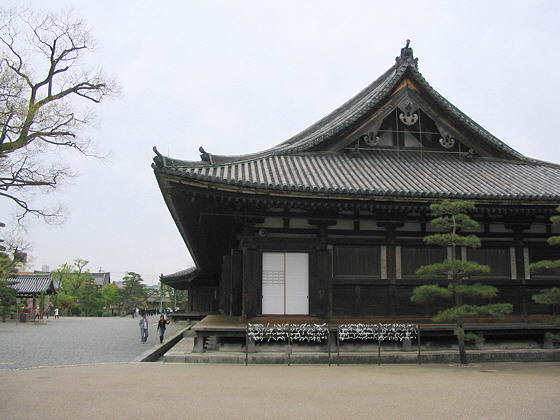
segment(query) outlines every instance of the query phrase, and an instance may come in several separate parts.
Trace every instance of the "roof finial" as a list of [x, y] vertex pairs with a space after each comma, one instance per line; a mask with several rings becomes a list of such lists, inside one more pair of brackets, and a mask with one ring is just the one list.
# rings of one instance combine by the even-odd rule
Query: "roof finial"
[[417, 68], [417, 59], [414, 59], [413, 52], [412, 48], [410, 48], [410, 39], [408, 39], [407, 38], [405, 47], [401, 49], [401, 52], [400, 57], [397, 57], [397, 65], [409, 64], [416, 68]]

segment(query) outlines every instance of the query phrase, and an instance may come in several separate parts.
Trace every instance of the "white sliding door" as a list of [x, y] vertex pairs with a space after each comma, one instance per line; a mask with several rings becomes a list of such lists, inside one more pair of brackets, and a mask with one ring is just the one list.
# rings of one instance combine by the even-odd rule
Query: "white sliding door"
[[308, 305], [309, 286], [308, 275], [309, 271], [308, 264], [308, 254], [302, 253], [286, 253], [286, 314], [308, 314], [309, 310]]
[[284, 314], [285, 280], [285, 253], [263, 253], [262, 297], [262, 314]]
[[309, 303], [308, 254], [304, 253], [263, 253], [262, 310], [262, 314], [309, 314]]

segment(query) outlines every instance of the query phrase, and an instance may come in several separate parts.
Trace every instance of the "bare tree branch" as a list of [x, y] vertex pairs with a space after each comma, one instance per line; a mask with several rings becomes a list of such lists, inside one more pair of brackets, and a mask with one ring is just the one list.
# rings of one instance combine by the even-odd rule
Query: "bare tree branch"
[[[100, 103], [105, 97], [119, 95], [120, 89], [116, 83], [99, 71], [84, 67], [81, 60], [82, 55], [93, 50], [95, 43], [86, 24], [71, 12], [56, 14], [37, 14], [25, 9], [0, 9], [0, 190], [4, 192], [0, 195], [10, 200], [23, 210], [21, 217], [31, 213], [46, 218], [53, 216], [51, 212], [36, 209], [29, 205], [22, 193], [25, 189], [55, 189], [61, 181], [73, 176], [69, 169], [52, 161], [53, 152], [58, 148], [74, 149], [85, 155], [100, 157], [91, 151], [91, 141], [80, 136], [81, 129], [93, 121], [91, 112], [83, 103]], [[40, 163], [46, 161], [51, 162], [49, 167]]]

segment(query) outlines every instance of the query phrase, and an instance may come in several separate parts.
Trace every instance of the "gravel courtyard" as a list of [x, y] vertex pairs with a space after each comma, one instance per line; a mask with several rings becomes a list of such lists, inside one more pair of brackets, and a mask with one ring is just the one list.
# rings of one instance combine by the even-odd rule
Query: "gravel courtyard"
[[[94, 318], [66, 317], [45, 319], [43, 323], [28, 322], [22, 323], [11, 321], [0, 324], [0, 369], [15, 369], [52, 366], [79, 365], [101, 363], [130, 362], [160, 341], [156, 330], [159, 317], [155, 316], [148, 317], [149, 323], [149, 336], [147, 344], [140, 344], [139, 318], [123, 317]], [[185, 327], [185, 323], [170, 323], [167, 328], [165, 337], [169, 337], [176, 331]]]
[[[149, 317], [150, 333], [147, 344], [140, 344], [138, 318], [71, 318], [51, 319], [43, 324], [0, 323], [0, 419], [24, 419], [40, 417], [46, 419], [169, 418], [248, 419], [275, 419], [294, 418], [317, 419], [468, 419], [560, 419], [560, 362], [534, 363], [489, 363], [463, 368], [444, 364], [406, 365], [297, 365], [248, 365], [145, 363], [129, 363], [159, 342], [156, 331], [157, 317]], [[185, 327], [184, 323], [170, 324], [167, 336]]]
[[441, 364], [433, 365], [345, 365], [340, 367], [323, 365], [254, 365], [127, 363], [20, 370], [0, 370], [0, 418], [5, 419], [157, 419], [373, 419], [560, 419], [560, 362], [542, 363], [495, 363], [463, 368]]

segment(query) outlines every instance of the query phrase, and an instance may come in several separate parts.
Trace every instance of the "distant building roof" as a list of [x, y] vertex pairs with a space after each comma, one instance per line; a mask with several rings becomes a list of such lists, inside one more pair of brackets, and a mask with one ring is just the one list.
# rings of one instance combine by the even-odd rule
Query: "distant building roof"
[[14, 278], [3, 279], [13, 284], [9, 285], [18, 291], [17, 294], [18, 297], [29, 297], [36, 296], [43, 293], [48, 295], [57, 294], [51, 275], [49, 274], [24, 274]]
[[95, 273], [90, 273], [94, 280], [96, 284], [102, 287], [106, 286], [106, 285], [111, 283], [110, 272], [93, 272]]

